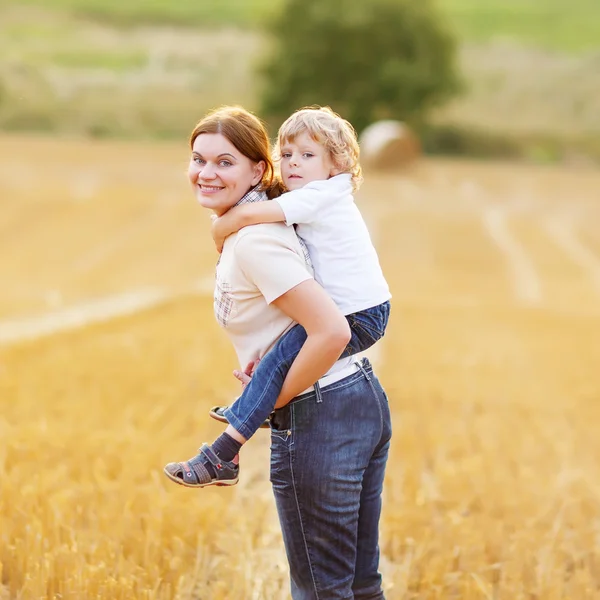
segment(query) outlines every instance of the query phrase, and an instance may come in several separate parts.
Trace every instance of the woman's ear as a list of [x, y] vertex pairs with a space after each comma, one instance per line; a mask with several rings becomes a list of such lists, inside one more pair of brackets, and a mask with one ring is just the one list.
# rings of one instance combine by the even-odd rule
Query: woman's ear
[[252, 185], [255, 186], [261, 181], [265, 172], [266, 166], [265, 162], [261, 160], [261, 161], [257, 163], [254, 167], [254, 176], [252, 180]]

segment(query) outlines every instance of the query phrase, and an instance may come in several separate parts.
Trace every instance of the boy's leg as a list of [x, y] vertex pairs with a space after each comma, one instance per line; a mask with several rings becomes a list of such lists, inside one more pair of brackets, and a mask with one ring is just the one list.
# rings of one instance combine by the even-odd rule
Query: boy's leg
[[[226, 480], [220, 477], [221, 464], [218, 460], [224, 462], [226, 477], [237, 483], [238, 467], [233, 462], [241, 447], [256, 431], [273, 410], [289, 368], [302, 347], [307, 337], [305, 330], [300, 325], [296, 325], [279, 339], [272, 349], [262, 359], [243, 393], [232, 406], [225, 409], [224, 414], [230, 424], [224, 433], [210, 446], [203, 447], [198, 455], [187, 461], [176, 463], [169, 463], [165, 468], [166, 473], [172, 480], [185, 485], [191, 483], [193, 487], [216, 484], [227, 484]], [[191, 480], [184, 479], [189, 476]], [[213, 455], [213, 460], [208, 459]], [[208, 478], [210, 483], [205, 483]]]
[[365, 351], [377, 342], [384, 334], [389, 320], [390, 308], [390, 302], [388, 301], [379, 305], [347, 316], [351, 332], [351, 338], [342, 356], [350, 356]]
[[[227, 420], [246, 440], [251, 437], [271, 413], [292, 363], [307, 338], [306, 332], [299, 324], [283, 335], [261, 361], [251, 380], [240, 397], [230, 406], [223, 409], [222, 414]], [[368, 349], [383, 336], [389, 319], [390, 305], [389, 301], [377, 306], [347, 316], [351, 331], [351, 338], [340, 358], [353, 355]]]
[[296, 325], [282, 336], [268, 353], [261, 360], [250, 381], [238, 399], [222, 412], [230, 424], [247, 440], [256, 432], [272, 412], [290, 367], [308, 337], [302, 326]]

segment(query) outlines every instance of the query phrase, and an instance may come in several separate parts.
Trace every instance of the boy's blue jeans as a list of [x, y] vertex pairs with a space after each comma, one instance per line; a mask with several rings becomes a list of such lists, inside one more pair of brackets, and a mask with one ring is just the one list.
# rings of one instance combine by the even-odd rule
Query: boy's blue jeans
[[[230, 406], [223, 413], [230, 424], [243, 436], [248, 439], [253, 435], [272, 412], [287, 374], [293, 362], [308, 336], [302, 326], [296, 325], [282, 336], [260, 362], [249, 383], [240, 397]], [[367, 349], [377, 342], [384, 334], [389, 320], [390, 302], [388, 301], [377, 306], [347, 316], [351, 331], [351, 338], [348, 345], [340, 357], [351, 356]]]

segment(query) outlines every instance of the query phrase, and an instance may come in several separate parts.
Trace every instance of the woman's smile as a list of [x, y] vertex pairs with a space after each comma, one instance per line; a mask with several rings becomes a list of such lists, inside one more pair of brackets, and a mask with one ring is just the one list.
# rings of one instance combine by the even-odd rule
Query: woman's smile
[[209, 185], [199, 183], [198, 186], [203, 194], [213, 194], [220, 191], [224, 189], [224, 187], [223, 186], [219, 186]]
[[219, 133], [202, 133], [194, 140], [188, 171], [188, 176], [195, 192], [196, 198], [201, 205], [214, 211], [218, 216], [222, 215], [238, 202], [249, 190], [261, 181], [265, 166], [263, 162], [255, 163], [238, 150], [225, 136]]

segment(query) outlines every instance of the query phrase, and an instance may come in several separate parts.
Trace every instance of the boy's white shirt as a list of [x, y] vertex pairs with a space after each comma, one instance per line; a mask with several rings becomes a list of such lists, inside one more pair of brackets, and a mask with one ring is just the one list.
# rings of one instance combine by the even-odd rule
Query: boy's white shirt
[[343, 314], [348, 315], [380, 304], [392, 298], [389, 287], [382, 272], [378, 257], [366, 225], [352, 195], [351, 176], [347, 174], [340, 174], [329, 179], [311, 182], [299, 189], [288, 192], [275, 199], [283, 211], [287, 225], [295, 224], [297, 233], [306, 243], [313, 263], [315, 278], [333, 299]]

